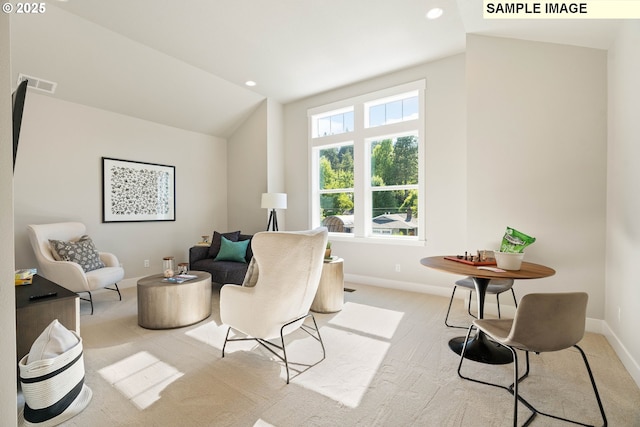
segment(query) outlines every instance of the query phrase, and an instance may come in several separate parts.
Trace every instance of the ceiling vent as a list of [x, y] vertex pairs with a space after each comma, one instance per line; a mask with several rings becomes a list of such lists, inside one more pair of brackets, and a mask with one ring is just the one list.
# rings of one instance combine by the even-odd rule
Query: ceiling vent
[[54, 93], [57, 86], [57, 83], [34, 77], [26, 75], [21, 73], [18, 78], [18, 84], [25, 80], [28, 80], [28, 87], [47, 93], [52, 94]]

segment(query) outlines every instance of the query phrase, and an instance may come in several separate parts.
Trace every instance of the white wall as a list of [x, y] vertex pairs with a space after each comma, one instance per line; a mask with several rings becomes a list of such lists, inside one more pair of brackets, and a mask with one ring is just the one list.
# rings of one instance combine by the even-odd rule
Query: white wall
[[[55, 99], [29, 91], [27, 98], [14, 181], [15, 189], [15, 233], [16, 267], [30, 267], [36, 263], [25, 230], [26, 224], [76, 220], [85, 223], [98, 249], [115, 253], [124, 266], [127, 279], [160, 272], [163, 256], [174, 256], [177, 262], [188, 261], [188, 248], [200, 240], [200, 236], [227, 227], [227, 193], [226, 140], [187, 131]], [[101, 223], [102, 213], [101, 160], [102, 156], [175, 166], [176, 186], [176, 221], [124, 223]], [[150, 268], [143, 268], [144, 259], [150, 260]]]
[[266, 210], [260, 208], [261, 194], [267, 191], [267, 167], [268, 127], [267, 123], [268, 107], [268, 102], [264, 101], [229, 139], [228, 150], [228, 212], [229, 216], [228, 229], [215, 230], [221, 232], [239, 230], [246, 234], [251, 234], [266, 229]]
[[[420, 265], [419, 260], [424, 257], [446, 253], [457, 253], [470, 248], [466, 244], [466, 152], [465, 139], [466, 133], [465, 80], [465, 55], [457, 55], [438, 61], [422, 65], [305, 99], [285, 106], [284, 123], [285, 136], [286, 190], [289, 196], [289, 206], [286, 212], [288, 229], [303, 229], [309, 227], [309, 152], [307, 136], [307, 113], [308, 109], [362, 94], [421, 79], [426, 79], [426, 152], [423, 160], [426, 164], [426, 192], [420, 196], [426, 198], [426, 225], [427, 243], [422, 245], [410, 244], [393, 245], [346, 241], [332, 236], [332, 253], [345, 259], [345, 272], [351, 280], [363, 279], [368, 283], [423, 290], [429, 287], [431, 292], [449, 294], [453, 276], [436, 272]], [[401, 273], [395, 271], [395, 264], [400, 264]]]
[[640, 23], [636, 21], [626, 21], [623, 26], [614, 44], [609, 51], [609, 130], [607, 190], [606, 293], [605, 319], [609, 328], [608, 337], [620, 358], [634, 377], [635, 381], [640, 385], [640, 341], [638, 337], [637, 327], [640, 323], [640, 286], [635, 266], [640, 258], [640, 169], [637, 164], [640, 154], [640, 122], [637, 115], [640, 110], [640, 57], [637, 50], [640, 45]]
[[468, 228], [469, 244], [472, 248], [489, 244], [490, 248], [497, 247], [507, 225], [538, 238], [526, 251], [525, 260], [550, 266], [557, 271], [555, 276], [541, 280], [517, 283], [515, 290], [520, 295], [531, 292], [584, 291], [589, 293], [588, 317], [604, 319], [604, 274], [607, 122], [606, 51], [561, 45], [473, 35], [468, 35], [466, 56], [468, 181]]
[[[228, 207], [229, 221], [228, 230], [218, 230], [223, 231], [241, 230], [243, 233], [250, 234], [265, 230], [268, 222], [268, 210], [261, 208], [261, 194], [267, 192], [285, 192], [284, 173], [285, 175], [282, 127], [282, 105], [275, 101], [269, 99], [264, 101], [242, 125], [228, 138]], [[286, 230], [286, 219], [282, 211], [278, 211], [279, 230]]]
[[0, 377], [0, 407], [1, 421], [4, 426], [12, 427], [17, 425], [16, 402], [16, 366], [15, 307], [15, 291], [12, 279], [14, 272], [14, 255], [13, 240], [9, 237], [13, 235], [13, 214], [12, 153], [11, 96], [12, 89], [10, 81], [9, 14], [1, 14], [0, 19], [0, 94], [0, 151], [0, 237], [0, 272], [0, 327], [2, 331], [0, 335]]

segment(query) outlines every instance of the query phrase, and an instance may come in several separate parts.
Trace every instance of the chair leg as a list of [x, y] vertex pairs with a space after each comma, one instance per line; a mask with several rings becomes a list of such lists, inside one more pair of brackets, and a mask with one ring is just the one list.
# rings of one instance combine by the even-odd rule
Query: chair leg
[[[593, 390], [600, 412], [603, 422], [602, 427], [606, 427], [608, 423], [599, 393], [589, 364], [585, 353], [578, 345], [574, 345], [581, 355], [588, 373], [589, 377]], [[555, 419], [579, 425], [584, 426], [591, 426], [591, 424], [586, 424], [582, 422], [569, 419], [554, 415], [539, 411], [531, 406], [528, 402], [521, 398], [519, 399], [524, 403], [533, 411], [538, 414]]]
[[[522, 382], [524, 379], [528, 377], [530, 369], [530, 361], [529, 352], [525, 350], [526, 360], [526, 366], [525, 373], [521, 376], [518, 378], [518, 382]], [[509, 387], [510, 390], [512, 390], [515, 384], [511, 384]]]
[[473, 324], [469, 326], [468, 331], [465, 337], [465, 339], [461, 353], [457, 372], [458, 372], [459, 377], [469, 380], [478, 382], [476, 380], [469, 378], [466, 377], [461, 374], [461, 369], [466, 353], [467, 345], [469, 341], [470, 335], [473, 329], [475, 328]]
[[[465, 326], [450, 325], [448, 322], [448, 319], [454, 298], [454, 297], [457, 287], [458, 286], [454, 285], [451, 297], [449, 303], [444, 323], [447, 327], [452, 328], [467, 329], [467, 327]], [[470, 290], [469, 304], [468, 311], [471, 316], [475, 317], [470, 312], [470, 307], [471, 293], [472, 293]]]
[[281, 329], [280, 333], [281, 343], [282, 347], [281, 347], [283, 354], [283, 358], [282, 358], [285, 364], [286, 376], [287, 376], [286, 380], [286, 384], [289, 384], [290, 380], [290, 376], [289, 367], [286, 351], [286, 349], [283, 332], [284, 326]]
[[[322, 359], [312, 365], [308, 365], [311, 367], [319, 363], [326, 358], [326, 350], [318, 327], [315, 318], [312, 313], [308, 313], [308, 314], [283, 325], [280, 330], [280, 345], [271, 342], [264, 339], [251, 337], [235, 338], [229, 338], [231, 327], [228, 328], [222, 351], [222, 356], [224, 359], [226, 344], [230, 341], [255, 341], [270, 352], [279, 359], [284, 362], [287, 375], [286, 383], [289, 384], [290, 380], [290, 373], [284, 337], [284, 332], [285, 328], [302, 320], [303, 321], [310, 316], [314, 325], [313, 327], [303, 324], [299, 328], [307, 333], [311, 336], [311, 337], [320, 342], [323, 353]], [[282, 355], [273, 350], [272, 347], [281, 351]]]
[[538, 413], [526, 400], [520, 397], [518, 389], [519, 383], [528, 376], [529, 370], [529, 352], [526, 350], [526, 372], [519, 378], [519, 367], [516, 349], [512, 347], [502, 345], [511, 351], [514, 363], [513, 384], [507, 389], [514, 397], [513, 410], [514, 408], [513, 423], [513, 427], [518, 427], [517, 415], [518, 411], [518, 401], [521, 401], [531, 412], [531, 414], [523, 426], [528, 426], [533, 420]]
[[[90, 302], [91, 308], [91, 315], [95, 314], [94, 313], [94, 308], [92, 299], [92, 295], [90, 291], [84, 291], [88, 293], [89, 297], [88, 299], [80, 297], [78, 292], [78, 294], [79, 298], [85, 301], [86, 301]], [[105, 289], [118, 292], [119, 300], [122, 301], [122, 297], [119, 289], [117, 283], [114, 283], [115, 288], [105, 287]]]
[[114, 283], [115, 289], [113, 288], [105, 287], [105, 289], [106, 289], [118, 292], [119, 297], [120, 302], [122, 299], [121, 294], [118, 287], [117, 283]]
[[[499, 318], [501, 318], [500, 305], [499, 297], [500, 293], [496, 294], [497, 303], [498, 317]], [[517, 302], [514, 290], [511, 287], [511, 291], [513, 298], [515, 306], [516, 309], [518, 307]]]
[[[289, 384], [290, 377], [288, 361], [286, 353], [285, 343], [284, 338], [284, 329], [288, 326], [295, 323], [299, 320], [311, 317], [314, 327], [307, 326], [303, 323], [300, 327], [300, 329], [306, 332], [313, 338], [320, 342], [323, 353], [322, 359], [315, 364], [319, 363], [326, 358], [326, 352], [324, 344], [318, 327], [314, 315], [311, 313], [309, 313], [301, 318], [288, 323], [282, 326], [280, 331], [282, 347], [283, 355], [283, 359], [285, 363], [286, 371], [287, 375], [287, 379], [286, 383]], [[317, 335], [317, 338], [313, 333], [314, 331]]]
[[[525, 405], [532, 413], [522, 426], [527, 426], [532, 422], [536, 415], [540, 415], [578, 425], [585, 426], [591, 426], [591, 424], [587, 424], [540, 411], [536, 408], [519, 394], [518, 386], [528, 375], [530, 370], [529, 359], [529, 352], [525, 350], [526, 358], [526, 369], [523, 375], [519, 376], [518, 358], [515, 348], [498, 343], [510, 350], [513, 356], [514, 366], [513, 383], [508, 387], [463, 376], [461, 373], [461, 369], [466, 349], [466, 343], [469, 339], [473, 327], [475, 326], [471, 325], [467, 334], [466, 340], [461, 353], [458, 369], [458, 375], [464, 379], [482, 384], [505, 389], [514, 396], [514, 413], [513, 417], [514, 421], [513, 425], [517, 427], [517, 411], [518, 401]], [[600, 412], [603, 422], [602, 427], [606, 427], [608, 424], [600, 396], [589, 364], [585, 352], [577, 345], [573, 345], [580, 352], [586, 368]]]
[[478, 318], [473, 314], [471, 312], [471, 302], [473, 293], [474, 292], [470, 290], [469, 293], [469, 297], [467, 307], [467, 311], [470, 316], [474, 318]]
[[599, 408], [603, 421], [603, 427], [607, 425], [607, 421], [605, 413], [599, 393], [589, 364], [586, 355], [582, 349], [577, 345], [573, 346], [578, 349], [582, 357], [590, 379], [592, 386]]
[[225, 339], [222, 350], [222, 358], [226, 357], [225, 356], [225, 351], [226, 345], [229, 340], [228, 338], [231, 330], [231, 326], [230, 328], [229, 326], [226, 334]]
[[518, 404], [518, 386], [519, 382], [518, 375], [518, 359], [516, 351], [513, 348], [509, 347], [511, 351], [513, 357], [514, 369], [514, 382], [513, 386], [514, 404], [513, 426], [516, 427], [518, 426], [517, 420]]
[[461, 372], [462, 365], [465, 358], [467, 344], [469, 340], [471, 333], [475, 327], [473, 324], [469, 327], [461, 353], [457, 372], [460, 378], [481, 384], [495, 387], [503, 389], [514, 395], [514, 426], [517, 426], [517, 402], [520, 401], [532, 411], [532, 414], [524, 425], [525, 427], [530, 423], [537, 413], [537, 411], [527, 402], [518, 395], [518, 385], [522, 380], [528, 376], [529, 370], [529, 353], [526, 351], [526, 363], [527, 365], [525, 374], [518, 378], [518, 370], [519, 372], [518, 361], [516, 351], [514, 348], [498, 343], [500, 345], [509, 349], [512, 354], [514, 362], [514, 382], [508, 387], [498, 384], [488, 382], [464, 376]]
[[318, 337], [317, 338], [310, 332], [306, 329], [304, 324], [301, 328], [304, 330], [315, 339], [319, 341], [321, 345], [323, 353], [323, 357], [322, 359], [323, 361], [326, 356], [326, 352], [324, 344], [318, 327], [315, 318], [313, 314], [309, 313], [311, 317], [314, 324], [314, 328], [306, 327], [312, 330], [317, 333]]
[[450, 325], [448, 323], [448, 319], [450, 312], [452, 304], [456, 290], [457, 286], [454, 285], [453, 290], [449, 303], [448, 308], [444, 322], [447, 327], [456, 327], [458, 326]]
[[89, 297], [88, 299], [86, 298], [80, 297], [80, 293], [78, 293], [78, 297], [82, 300], [89, 302], [90, 302], [91, 310], [91, 315], [95, 314], [94, 313], [94, 309], [93, 305], [92, 296], [90, 291], [84, 291], [88, 293]]

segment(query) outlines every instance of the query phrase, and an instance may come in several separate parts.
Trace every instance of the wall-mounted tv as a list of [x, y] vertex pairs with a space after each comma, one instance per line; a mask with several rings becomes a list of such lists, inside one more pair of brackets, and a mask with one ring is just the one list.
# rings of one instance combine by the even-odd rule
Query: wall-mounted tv
[[13, 114], [13, 169], [15, 172], [15, 166], [18, 148], [19, 138], [23, 113], [26, 94], [27, 90], [28, 80], [23, 80], [15, 91], [12, 96]]

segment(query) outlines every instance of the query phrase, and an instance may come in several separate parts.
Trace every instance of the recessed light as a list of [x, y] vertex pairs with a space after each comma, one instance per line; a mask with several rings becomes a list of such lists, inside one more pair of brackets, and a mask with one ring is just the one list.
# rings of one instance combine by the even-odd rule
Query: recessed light
[[256, 82], [251, 80], [247, 81], [245, 83], [246, 86], [252, 87], [256, 86]]
[[431, 8], [433, 9], [428, 10], [426, 14], [426, 18], [432, 20], [437, 19], [442, 16], [444, 12], [442, 8], [437, 7]]

